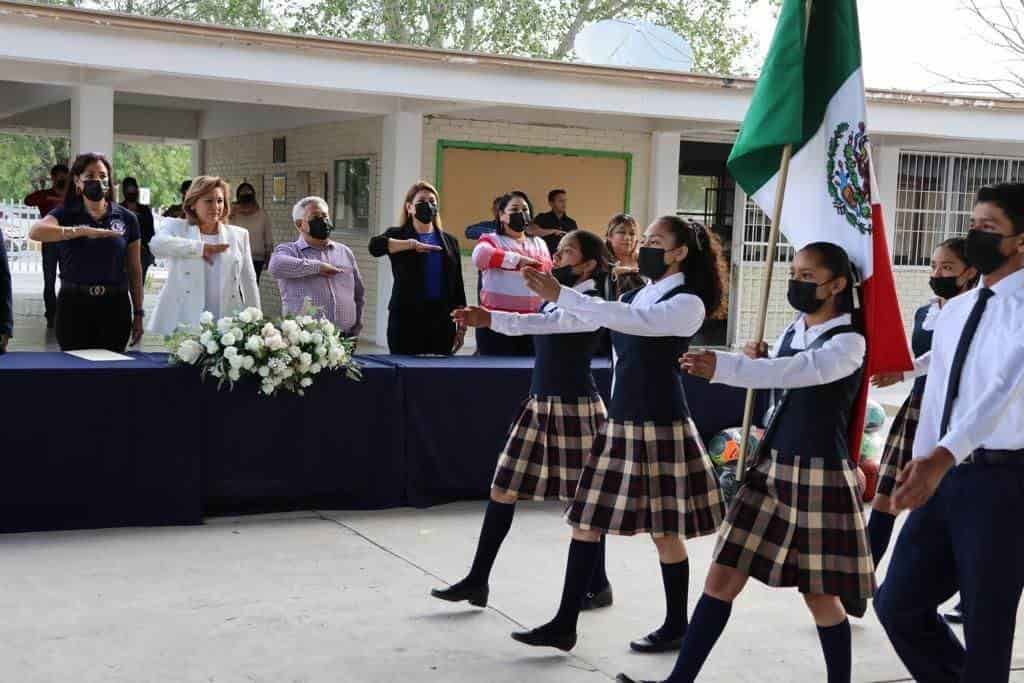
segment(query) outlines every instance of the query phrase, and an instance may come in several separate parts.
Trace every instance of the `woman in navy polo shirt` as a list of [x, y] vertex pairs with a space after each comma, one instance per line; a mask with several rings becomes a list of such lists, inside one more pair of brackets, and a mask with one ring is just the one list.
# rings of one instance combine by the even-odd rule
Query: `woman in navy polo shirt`
[[132, 212], [113, 202], [111, 163], [104, 155], [91, 153], [77, 156], [70, 172], [71, 178], [63, 204], [32, 226], [29, 238], [45, 243], [58, 243], [61, 285], [57, 303], [56, 330], [58, 342], [62, 350], [102, 348], [117, 352], [124, 351], [129, 341], [136, 344], [143, 334], [143, 297], [140, 230], [137, 218]]

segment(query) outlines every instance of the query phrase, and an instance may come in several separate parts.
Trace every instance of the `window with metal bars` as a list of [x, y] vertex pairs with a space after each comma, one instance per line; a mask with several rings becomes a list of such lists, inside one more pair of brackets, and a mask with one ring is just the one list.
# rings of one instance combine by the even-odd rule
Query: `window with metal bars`
[[[745, 213], [743, 227], [743, 240], [742, 261], [749, 263], [762, 263], [766, 261], [771, 220], [748, 196], [745, 205]], [[786, 239], [784, 235], [780, 234], [776, 246], [776, 262], [788, 262], [792, 260], [794, 251], [793, 247]]]
[[982, 186], [999, 182], [1024, 180], [1024, 160], [981, 156], [968, 156], [915, 152], [900, 152], [895, 233], [893, 249], [895, 266], [928, 266], [935, 247], [945, 239], [965, 234], [968, 229], [975, 196]]

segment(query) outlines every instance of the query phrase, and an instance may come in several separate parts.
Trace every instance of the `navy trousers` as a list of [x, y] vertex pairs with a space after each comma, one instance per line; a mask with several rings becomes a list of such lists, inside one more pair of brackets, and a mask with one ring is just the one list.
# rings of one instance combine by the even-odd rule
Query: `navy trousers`
[[[896, 651], [914, 679], [920, 683], [1006, 683], [1009, 679], [1016, 614], [1024, 585], [1024, 464], [1009, 466], [961, 465], [948, 472], [932, 500], [909, 515], [897, 541], [884, 583], [879, 588], [873, 605]], [[965, 648], [937, 612], [938, 606], [960, 591], [965, 616]]]

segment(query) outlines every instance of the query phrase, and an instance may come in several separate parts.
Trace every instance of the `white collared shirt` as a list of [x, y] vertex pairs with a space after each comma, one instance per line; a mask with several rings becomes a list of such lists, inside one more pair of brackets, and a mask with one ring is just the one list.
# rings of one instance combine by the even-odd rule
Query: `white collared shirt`
[[866, 341], [860, 333], [852, 332], [838, 334], [827, 341], [819, 348], [787, 357], [778, 357], [783, 339], [792, 328], [794, 334], [790, 346], [795, 350], [804, 350], [824, 333], [833, 328], [851, 324], [852, 318], [848, 313], [816, 326], [807, 327], [803, 314], [793, 322], [776, 341], [768, 358], [754, 360], [740, 353], [716, 352], [716, 367], [712, 382], [753, 389], [796, 388], [823, 385], [845, 378], [857, 371], [862, 365], [866, 349]]
[[[597, 331], [601, 326], [581, 319], [552, 303], [546, 301], [538, 313], [528, 314], [492, 311], [490, 329], [501, 334], [513, 336], [592, 332]], [[572, 290], [588, 296], [584, 293], [597, 289], [594, 279], [588, 279], [575, 285]]]
[[639, 291], [631, 303], [607, 301], [586, 295], [564, 286], [557, 301], [559, 308], [569, 311], [572, 315], [593, 325], [622, 333], [636, 336], [655, 337], [670, 336], [691, 337], [698, 332], [705, 319], [705, 307], [700, 298], [688, 293], [679, 294], [665, 301], [659, 302], [660, 298], [673, 289], [686, 283], [683, 273], [676, 273], [655, 283], [648, 284]]
[[952, 363], [962, 332], [982, 286], [948, 301], [937, 319], [933, 340], [930, 365], [913, 452], [915, 458], [927, 457], [939, 446], [947, 448], [960, 463], [976, 449], [1007, 450], [1024, 449], [1024, 297], [1024, 268], [1005, 278], [990, 288], [995, 293], [989, 300], [971, 344], [962, 372], [958, 397], [953, 407], [948, 434], [940, 439], [940, 429]]

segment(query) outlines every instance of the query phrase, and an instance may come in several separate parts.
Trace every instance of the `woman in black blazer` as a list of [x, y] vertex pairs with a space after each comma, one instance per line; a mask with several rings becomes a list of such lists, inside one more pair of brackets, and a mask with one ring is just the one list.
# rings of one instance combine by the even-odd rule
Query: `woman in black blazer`
[[422, 181], [412, 186], [406, 195], [401, 212], [402, 227], [391, 228], [370, 240], [369, 251], [373, 257], [389, 256], [395, 281], [389, 305], [388, 344], [392, 354], [414, 355], [428, 354], [451, 355], [458, 351], [464, 343], [465, 328], [457, 326], [451, 317], [451, 312], [466, 305], [458, 240], [443, 230], [438, 208], [438, 192], [431, 184]]

